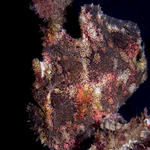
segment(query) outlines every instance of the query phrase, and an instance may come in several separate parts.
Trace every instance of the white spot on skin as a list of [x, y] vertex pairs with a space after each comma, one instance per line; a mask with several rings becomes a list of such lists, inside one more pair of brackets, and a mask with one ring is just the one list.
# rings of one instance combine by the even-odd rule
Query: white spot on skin
[[114, 131], [115, 131], [116, 127], [115, 129], [115, 124], [114, 120], [106, 120], [104, 123], [104, 127], [109, 130]]
[[87, 21], [84, 15], [81, 15], [80, 18], [80, 20], [84, 23], [88, 22]]
[[95, 145], [91, 145], [90, 149], [87, 150], [97, 150], [96, 146]]
[[121, 32], [124, 33], [125, 31], [124, 27], [123, 29], [122, 27]]
[[129, 140], [128, 143], [124, 144], [121, 148], [120, 150], [128, 150], [129, 148], [133, 148], [134, 143], [137, 143], [139, 141], [135, 140]]
[[97, 95], [101, 94], [101, 90], [100, 87], [96, 87], [94, 90], [95, 94]]
[[122, 73], [121, 72], [117, 79], [118, 81], [122, 81], [125, 85], [126, 84], [129, 78], [130, 73], [131, 74], [129, 69], [124, 70]]
[[83, 43], [85, 38], [86, 40], [86, 37], [84, 33], [83, 33], [82, 37], [83, 35]]
[[65, 34], [65, 30], [61, 30], [61, 31], [56, 33], [55, 38], [57, 42], [60, 41], [60, 38], [61, 40], [64, 34]]
[[105, 86], [107, 81], [107, 77], [108, 76], [104, 75], [101, 82], [101, 86]]
[[88, 34], [91, 38], [96, 39], [97, 38], [97, 34], [95, 29], [92, 23], [89, 23], [87, 27]]
[[145, 57], [144, 50], [141, 54], [141, 57], [139, 61], [137, 62], [137, 66], [140, 71], [144, 71], [146, 69], [147, 65], [147, 61]]
[[124, 52], [120, 51], [120, 55], [125, 62], [129, 63], [129, 60], [127, 54]]
[[148, 77], [147, 72], [145, 72], [142, 77], [141, 79], [141, 83], [143, 83], [147, 78]]
[[50, 74], [51, 72], [51, 64], [46, 64], [46, 62], [40, 62], [41, 70], [41, 76], [43, 79], [45, 71], [46, 69], [46, 73]]
[[132, 83], [129, 87], [129, 89], [128, 89], [130, 93], [133, 93], [134, 92], [136, 88], [136, 84], [134, 83]]
[[101, 20], [102, 14], [98, 12], [97, 17], [98, 15], [99, 20], [100, 18]]
[[81, 125], [78, 125], [77, 130], [79, 131], [83, 131], [84, 132], [85, 131], [85, 127], [82, 123]]
[[145, 119], [146, 125], [149, 126], [150, 126], [150, 119]]
[[41, 68], [41, 77], [44, 77], [45, 66], [43, 62], [40, 62]]
[[77, 91], [76, 87], [71, 85], [69, 88], [69, 93], [70, 97], [73, 97]]
[[107, 25], [108, 31], [111, 31], [111, 25], [109, 24]]
[[142, 138], [146, 138], [146, 134], [147, 136], [146, 131], [142, 131], [140, 134], [141, 139]]
[[119, 29], [116, 25], [112, 25], [107, 23], [106, 25], [109, 32], [115, 31], [115, 32], [119, 30]]

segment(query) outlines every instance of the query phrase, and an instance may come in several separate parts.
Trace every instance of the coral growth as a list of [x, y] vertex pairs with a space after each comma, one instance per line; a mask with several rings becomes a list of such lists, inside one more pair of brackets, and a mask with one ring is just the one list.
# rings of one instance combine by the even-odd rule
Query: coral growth
[[139, 118], [134, 118], [127, 124], [117, 112], [118, 110], [132, 94], [137, 89], [139, 85], [145, 81], [147, 77], [147, 63], [145, 57], [143, 48], [141, 44], [140, 30], [136, 24], [132, 22], [119, 20], [108, 16], [102, 13], [100, 6], [88, 5], [84, 5], [81, 9], [79, 19], [81, 31], [81, 37], [77, 39], [73, 38], [67, 33], [63, 27], [65, 20], [65, 9], [71, 4], [71, 0], [33, 0], [33, 6], [40, 18], [42, 18], [49, 23], [48, 24], [47, 28], [43, 30], [45, 35], [43, 39], [43, 60], [33, 59], [33, 68], [35, 76], [35, 81], [33, 85], [33, 96], [37, 105], [29, 104], [28, 110], [33, 129], [38, 135], [38, 137], [42, 143], [50, 148], [52, 147], [58, 150], [70, 150], [81, 149], [81, 146], [84, 140], [93, 136], [93, 142], [89, 150], [106, 150], [110, 149], [114, 150], [137, 149], [138, 146], [149, 147], [144, 143], [148, 137], [150, 137], [150, 118], [146, 114]]

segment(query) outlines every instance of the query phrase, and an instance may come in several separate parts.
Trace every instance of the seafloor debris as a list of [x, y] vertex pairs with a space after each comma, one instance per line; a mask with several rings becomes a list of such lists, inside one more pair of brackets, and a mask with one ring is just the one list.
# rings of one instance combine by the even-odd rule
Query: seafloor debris
[[148, 137], [150, 137], [150, 118], [146, 115], [140, 118], [134, 118], [127, 124], [117, 112], [118, 108], [125, 103], [125, 102], [138, 87], [142, 83], [147, 79], [147, 64], [141, 42], [140, 31], [136, 24], [132, 22], [119, 20], [108, 16], [103, 13], [99, 5], [84, 5], [81, 9], [79, 20], [82, 33], [80, 38], [76, 39], [71, 37], [62, 26], [65, 21], [65, 8], [71, 4], [71, 0], [33, 0], [33, 7], [39, 15], [39, 17], [44, 19], [48, 24], [47, 28], [42, 30], [45, 35], [43, 39], [43, 60], [33, 59], [33, 68], [35, 76], [35, 81], [33, 85], [33, 93], [34, 99], [37, 104], [30, 104], [27, 109], [28, 110], [33, 129], [38, 135], [38, 137], [42, 143], [50, 148], [54, 148], [57, 150], [80, 150], [83, 141], [88, 138], [94, 137], [91, 147], [89, 146], [89, 150], [124, 150], [133, 149], [139, 146], [148, 147], [145, 143]]

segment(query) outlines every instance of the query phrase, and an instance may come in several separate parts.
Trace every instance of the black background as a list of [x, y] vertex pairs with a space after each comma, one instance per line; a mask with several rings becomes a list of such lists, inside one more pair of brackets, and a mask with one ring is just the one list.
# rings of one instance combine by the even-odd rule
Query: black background
[[[29, 128], [27, 121], [26, 107], [29, 102], [32, 99], [31, 90], [34, 79], [32, 68], [32, 62], [33, 58], [37, 58], [42, 59], [41, 55], [42, 49], [41, 43], [42, 43], [41, 37], [43, 36], [39, 26], [42, 22], [34, 12], [29, 9], [31, 2], [30, 0], [22, 0], [21, 11], [17, 14], [21, 13], [21, 24], [17, 25], [22, 27], [17, 30], [22, 34], [17, 38], [21, 38], [20, 43], [18, 61], [18, 63], [21, 67], [20, 72], [17, 76], [18, 81], [20, 82], [19, 85], [20, 90], [19, 97], [19, 101], [17, 101], [19, 108], [17, 109], [17, 113], [16, 118], [20, 122], [16, 125], [17, 129], [17, 139], [15, 143], [16, 149], [24, 149], [28, 150], [30, 149], [41, 150], [48, 149], [43, 147], [40, 143], [35, 141], [36, 137], [33, 133]], [[141, 31], [141, 35], [146, 47], [146, 56], [148, 60], [148, 68], [150, 68], [150, 25], [149, 0], [75, 0], [68, 16], [67, 15], [68, 22], [65, 27], [68, 33], [74, 37], [78, 37], [80, 34], [78, 27], [75, 23], [78, 23], [77, 18], [79, 14], [80, 8], [83, 4], [100, 4], [104, 13], [110, 16], [120, 19], [130, 20], [137, 23]], [[128, 122], [133, 116], [140, 115], [140, 114], [146, 106], [150, 110], [150, 78], [148, 78], [146, 82], [140, 86], [140, 87], [127, 102], [126, 105], [122, 106], [119, 111]], [[148, 69], [148, 74], [150, 74], [150, 69]]]

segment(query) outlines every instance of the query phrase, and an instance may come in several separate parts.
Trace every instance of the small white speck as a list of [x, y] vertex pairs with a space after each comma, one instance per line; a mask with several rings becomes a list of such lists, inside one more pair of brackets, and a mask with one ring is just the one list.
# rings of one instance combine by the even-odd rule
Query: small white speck
[[84, 15], [81, 15], [80, 18], [84, 24], [85, 23], [87, 22], [87, 21]]
[[101, 13], [100, 15], [99, 11], [97, 15], [100, 20], [102, 16], [102, 15]]
[[132, 83], [129, 87], [129, 92], [132, 93], [134, 92], [136, 88], [136, 84], [134, 83]]
[[145, 119], [145, 121], [148, 127], [149, 125], [150, 127], [150, 119]]
[[126, 84], [129, 78], [129, 76], [131, 73], [129, 69], [124, 70], [118, 77], [118, 81], [119, 80], [123, 81], [124, 84]]
[[41, 68], [41, 76], [44, 77], [45, 66], [43, 62], [40, 62]]
[[137, 143], [137, 140], [129, 140], [128, 143], [124, 144], [121, 148], [120, 150], [127, 150], [131, 148], [132, 148], [134, 143]]
[[123, 29], [122, 27], [121, 32], [124, 33], [125, 31], [124, 27]]
[[96, 95], [97, 94], [101, 94], [101, 90], [100, 87], [96, 87], [94, 91]]

